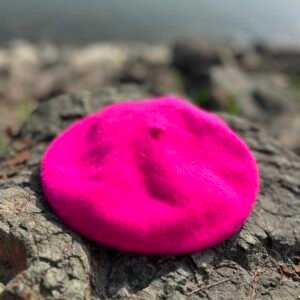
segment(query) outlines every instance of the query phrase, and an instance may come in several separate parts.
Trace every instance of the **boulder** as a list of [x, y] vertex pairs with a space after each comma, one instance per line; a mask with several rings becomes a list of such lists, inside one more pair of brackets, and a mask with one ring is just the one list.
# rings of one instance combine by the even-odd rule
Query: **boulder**
[[267, 72], [282, 72], [287, 74], [300, 75], [300, 52], [299, 47], [285, 46], [277, 46], [271, 45], [258, 44], [254, 47], [246, 50], [240, 53], [238, 60], [240, 65], [244, 68], [252, 72], [260, 71]]
[[202, 39], [193, 39], [190, 38], [178, 40], [172, 47], [173, 53], [173, 65], [183, 73], [187, 75], [191, 78], [195, 80], [203, 79], [207, 74], [208, 70], [213, 66], [222, 64], [222, 54], [226, 52], [231, 52], [232, 48], [227, 45], [223, 43], [217, 43], [210, 40]]
[[164, 256], [144, 255], [122, 252], [104, 247], [78, 235], [62, 223], [46, 203], [41, 190], [39, 176], [39, 165], [42, 154], [50, 141], [61, 131], [72, 122], [112, 102], [146, 97], [150, 93], [140, 88], [128, 87], [106, 88], [98, 92], [85, 92], [64, 95], [42, 103], [22, 127], [19, 133], [6, 150], [0, 162], [0, 299], [178, 299], [296, 299], [300, 294], [299, 278], [300, 248], [300, 158], [284, 148], [255, 125], [236, 117], [222, 115], [229, 125], [243, 137], [252, 149], [258, 161], [261, 177], [261, 190], [254, 210], [248, 221], [237, 234], [218, 246], [199, 253], [176, 256], [162, 255]]
[[295, 113], [296, 111], [300, 112], [300, 104], [294, 93], [290, 87], [287, 78], [283, 74], [273, 73], [268, 73], [248, 74], [242, 70], [236, 67], [224, 66], [214, 67], [209, 71], [212, 91], [216, 108], [220, 110], [226, 111], [230, 100], [234, 99], [239, 116], [247, 118], [253, 121], [258, 121], [264, 124], [266, 127], [278, 117], [287, 114]]

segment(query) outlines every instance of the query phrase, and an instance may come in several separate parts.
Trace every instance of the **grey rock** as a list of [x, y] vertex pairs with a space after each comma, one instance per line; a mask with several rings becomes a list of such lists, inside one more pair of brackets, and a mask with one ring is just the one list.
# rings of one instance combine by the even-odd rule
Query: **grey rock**
[[240, 55], [239, 60], [240, 65], [244, 68], [250, 71], [279, 72], [290, 74], [300, 74], [300, 51], [298, 47], [270, 46], [260, 44], [262, 45], [257, 45], [253, 49], [249, 49]]
[[228, 107], [230, 101], [234, 101], [239, 115], [254, 121], [258, 121], [268, 127], [268, 122], [273, 122], [279, 116], [296, 112], [300, 112], [300, 105], [288, 85], [286, 76], [280, 74], [272, 73], [248, 74], [236, 67], [225, 66], [223, 67], [215, 67], [210, 70], [210, 79], [217, 109], [224, 110]]
[[284, 145], [299, 155], [300, 155], [300, 117], [299, 113], [295, 113], [291, 114], [286, 114], [277, 119], [276, 122], [273, 122], [272, 132], [275, 137]]
[[[87, 92], [62, 96], [40, 105], [24, 125], [19, 134], [6, 150], [0, 166], [0, 282], [3, 286], [0, 299], [196, 299], [296, 299], [300, 295], [299, 274], [286, 274], [281, 267], [285, 266], [292, 270], [297, 263], [296, 258], [300, 253], [300, 158], [282, 147], [255, 125], [238, 118], [222, 115], [229, 125], [245, 139], [253, 151], [259, 164], [261, 177], [261, 190], [254, 210], [250, 218], [237, 234], [218, 246], [201, 253], [177, 256], [161, 256], [130, 254], [107, 248], [81, 237], [68, 228], [55, 216], [43, 197], [39, 181], [39, 161], [47, 145], [58, 133], [75, 120], [110, 103], [124, 99], [138, 99], [149, 95], [148, 91], [132, 87], [104, 89], [96, 93]], [[25, 156], [27, 150], [30, 155]]]
[[217, 110], [230, 110], [234, 109], [233, 113], [259, 123], [262, 126], [275, 138], [279, 140], [282, 144], [298, 154], [300, 153], [300, 103], [288, 82], [288, 77], [282, 74], [273, 73], [248, 74], [238, 68], [224, 67], [213, 67], [210, 72], [210, 76], [214, 100], [214, 104]]
[[59, 45], [48, 43], [32, 44], [25, 41], [13, 41], [6, 45], [0, 46], [0, 151], [10, 141], [10, 137], [16, 132], [28, 115], [38, 103], [70, 91], [79, 91], [86, 89], [92, 91], [115, 84], [119, 82], [130, 83], [150, 84], [153, 89], [160, 89], [167, 92], [176, 91], [177, 81], [175, 72], [169, 68], [170, 56], [169, 46], [160, 44], [128, 43], [108, 43], [102, 42], [83, 46]]
[[206, 76], [209, 69], [214, 66], [222, 64], [223, 53], [232, 53], [232, 48], [228, 45], [224, 43], [217, 43], [209, 40], [203, 39], [189, 39], [182, 39], [176, 42], [173, 46], [173, 65], [181, 71], [194, 79], [201, 79]]
[[182, 39], [173, 45], [173, 65], [179, 70], [185, 91], [197, 104], [214, 111], [224, 111], [259, 123], [274, 137], [279, 140], [290, 149], [298, 153], [300, 148], [300, 131], [298, 122], [300, 113], [299, 90], [299, 81], [298, 83], [300, 53], [299, 49], [286, 49], [262, 47], [242, 49], [230, 44], [213, 42], [208, 40], [190, 39]]

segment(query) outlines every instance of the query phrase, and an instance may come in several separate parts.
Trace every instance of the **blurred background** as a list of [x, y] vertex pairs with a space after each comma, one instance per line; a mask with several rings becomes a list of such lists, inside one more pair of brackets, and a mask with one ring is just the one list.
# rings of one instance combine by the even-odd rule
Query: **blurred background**
[[277, 0], [224, 0], [220, 2], [208, 0], [163, 0], [142, 1], [138, 0], [53, 0], [49, 1], [31, 0], [22, 1], [12, 0], [1, 0], [0, 5], [0, 152], [4, 148], [30, 113], [40, 103], [64, 92], [82, 90], [96, 90], [104, 86], [113, 86], [123, 84], [134, 84], [146, 86], [154, 91], [180, 94], [190, 98], [198, 105], [209, 110], [225, 112], [252, 120], [264, 127], [283, 144], [300, 155], [300, 2], [296, 0], [281, 1]]

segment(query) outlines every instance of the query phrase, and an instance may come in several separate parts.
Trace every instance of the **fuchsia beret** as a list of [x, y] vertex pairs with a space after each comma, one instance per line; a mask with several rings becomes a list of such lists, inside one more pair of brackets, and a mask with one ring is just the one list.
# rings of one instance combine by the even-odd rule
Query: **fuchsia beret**
[[126, 251], [159, 254], [178, 254], [198, 251], [215, 245], [230, 237], [243, 225], [254, 204], [259, 187], [258, 169], [254, 158], [246, 144], [218, 117], [202, 110], [187, 101], [174, 97], [163, 97], [139, 101], [129, 101], [111, 105], [78, 121], [67, 129], [51, 143], [42, 160], [41, 171], [42, 186], [46, 199], [59, 217], [74, 230], [85, 236], [102, 244]]

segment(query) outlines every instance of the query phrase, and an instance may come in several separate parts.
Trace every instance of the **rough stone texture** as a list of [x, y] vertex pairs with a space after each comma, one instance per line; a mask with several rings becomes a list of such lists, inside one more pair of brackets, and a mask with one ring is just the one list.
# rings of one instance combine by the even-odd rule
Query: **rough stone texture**
[[291, 49], [270, 49], [262, 47], [258, 48], [240, 49], [229, 44], [212, 42], [194, 39], [178, 40], [173, 47], [173, 56], [172, 63], [181, 75], [185, 93], [196, 102], [210, 110], [228, 112], [261, 124], [270, 134], [296, 153], [300, 155], [300, 128], [299, 121], [300, 108], [299, 93], [300, 87], [298, 62], [300, 58], [300, 51]]
[[275, 74], [260, 73], [255, 75], [245, 73], [240, 69], [227, 66], [223, 67], [215, 67], [210, 70], [210, 76], [212, 92], [214, 99], [214, 103], [217, 110], [226, 111], [226, 107], [234, 106], [236, 113], [240, 116], [261, 124], [270, 134], [295, 153], [300, 154], [300, 102], [290, 85], [286, 76], [282, 74]]
[[292, 74], [300, 74], [300, 52], [298, 47], [283, 47], [285, 46], [271, 47], [267, 45], [259, 44], [255, 48], [249, 49], [239, 55], [239, 61], [243, 68], [247, 69], [251, 71], [258, 71], [256, 70], [265, 71], [277, 71]]
[[300, 112], [300, 104], [295, 98], [291, 90], [286, 81], [286, 77], [281, 74], [263, 74], [263, 73], [252, 75], [248, 74], [237, 68], [228, 67], [215, 67], [210, 70], [210, 75], [212, 87], [212, 91], [215, 95], [215, 101], [218, 102], [217, 108], [223, 111], [226, 110], [226, 105], [229, 98], [233, 97], [239, 113], [239, 115], [248, 119], [266, 124], [276, 120], [277, 116], [290, 115], [294, 112]]
[[58, 45], [46, 42], [35, 44], [25, 41], [14, 40], [5, 45], [0, 45], [0, 150], [10, 140], [11, 134], [15, 132], [33, 109], [39, 102], [70, 91], [74, 92], [86, 89], [93, 91], [104, 87], [120, 83], [137, 83], [141, 85], [147, 84], [153, 88], [166, 91], [178, 91], [177, 72], [170, 68], [171, 50], [168, 45], [158, 44], [149, 44], [134, 42], [127, 43], [123, 42], [102, 42], [85, 45]]
[[104, 89], [97, 93], [81, 93], [62, 96], [42, 104], [24, 125], [19, 134], [7, 149], [0, 163], [0, 299], [176, 299], [299, 299], [300, 293], [299, 275], [300, 249], [300, 158], [285, 149], [254, 125], [237, 118], [223, 116], [228, 122], [248, 143], [256, 155], [261, 170], [261, 191], [255, 208], [247, 223], [234, 237], [218, 246], [201, 253], [178, 256], [153, 256], [130, 254], [105, 248], [77, 235], [60, 222], [46, 203], [41, 192], [39, 180], [39, 160], [45, 148], [52, 138], [73, 121], [113, 101], [117, 101], [127, 98], [141, 98], [146, 96], [148, 92], [132, 87], [125, 87], [116, 89]]

